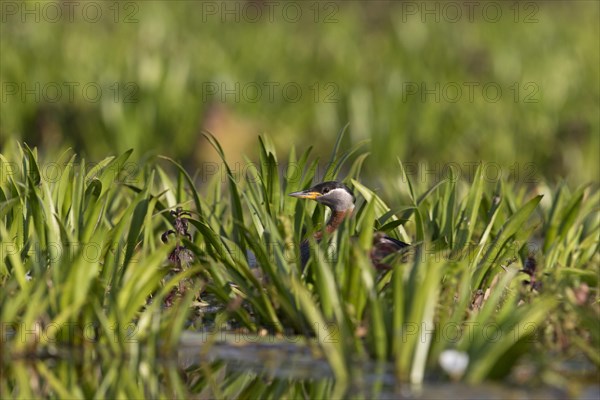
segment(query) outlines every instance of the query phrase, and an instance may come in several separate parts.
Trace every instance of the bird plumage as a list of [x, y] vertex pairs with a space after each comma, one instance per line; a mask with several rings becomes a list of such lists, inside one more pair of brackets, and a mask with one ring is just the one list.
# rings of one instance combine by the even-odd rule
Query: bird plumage
[[[290, 193], [289, 196], [300, 198], [313, 200], [326, 206], [331, 209], [331, 215], [328, 221], [325, 229], [327, 233], [332, 233], [339, 227], [343, 220], [350, 216], [354, 209], [355, 196], [350, 188], [341, 182], [335, 181], [327, 181], [318, 184], [306, 190]], [[373, 247], [371, 251], [371, 259], [375, 267], [379, 269], [387, 269], [391, 267], [382, 262], [385, 258], [391, 254], [400, 252], [410, 246], [406, 243], [390, 237], [380, 232], [376, 232], [373, 237]], [[305, 239], [301, 244], [300, 250], [301, 254], [301, 261], [304, 266], [310, 255], [309, 242]], [[315, 240], [320, 241], [324, 232], [319, 231], [314, 234]]]

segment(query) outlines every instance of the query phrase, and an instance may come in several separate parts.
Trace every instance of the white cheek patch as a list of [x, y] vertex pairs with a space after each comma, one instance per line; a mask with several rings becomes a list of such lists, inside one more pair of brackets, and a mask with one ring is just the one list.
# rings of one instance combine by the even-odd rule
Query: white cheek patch
[[329, 201], [328, 202], [335, 211], [344, 211], [354, 207], [353, 198], [346, 190], [338, 188], [332, 190], [326, 195]]

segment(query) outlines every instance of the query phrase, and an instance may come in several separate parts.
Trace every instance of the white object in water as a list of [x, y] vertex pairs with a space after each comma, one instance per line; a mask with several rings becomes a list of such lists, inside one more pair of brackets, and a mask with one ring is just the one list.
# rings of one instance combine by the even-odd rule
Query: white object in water
[[443, 370], [450, 376], [454, 379], [460, 379], [464, 373], [469, 363], [469, 357], [467, 353], [460, 351], [449, 349], [451, 350], [445, 350], [440, 354], [439, 359], [439, 363]]

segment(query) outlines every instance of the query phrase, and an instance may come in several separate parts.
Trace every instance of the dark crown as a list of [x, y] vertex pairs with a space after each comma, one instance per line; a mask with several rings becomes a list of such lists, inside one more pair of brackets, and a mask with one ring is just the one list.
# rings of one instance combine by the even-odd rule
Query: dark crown
[[321, 194], [325, 194], [334, 189], [343, 189], [347, 192], [352, 196], [353, 200], [356, 200], [352, 190], [349, 187], [342, 183], [337, 181], [325, 181], [314, 186], [309, 190], [321, 193]]

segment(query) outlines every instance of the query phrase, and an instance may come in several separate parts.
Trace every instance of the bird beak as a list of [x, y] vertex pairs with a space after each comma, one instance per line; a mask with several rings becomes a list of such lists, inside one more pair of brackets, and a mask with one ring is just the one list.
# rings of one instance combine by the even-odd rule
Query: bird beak
[[289, 192], [289, 196], [300, 198], [315, 200], [317, 197], [321, 196], [321, 193], [308, 190], [304, 191], [301, 191], [290, 193]]

